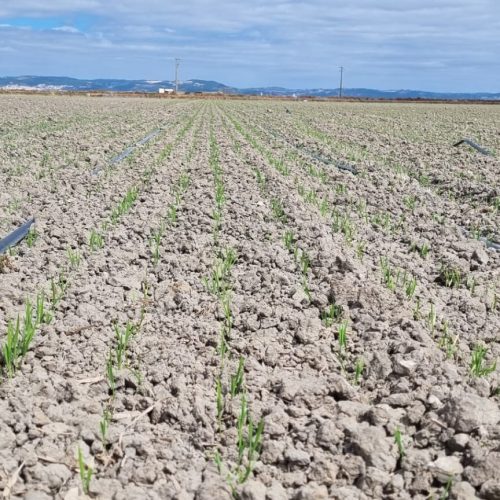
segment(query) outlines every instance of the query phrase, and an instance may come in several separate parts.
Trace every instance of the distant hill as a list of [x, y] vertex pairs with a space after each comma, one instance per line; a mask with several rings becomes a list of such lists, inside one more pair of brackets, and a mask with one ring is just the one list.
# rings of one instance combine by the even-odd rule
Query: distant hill
[[[173, 81], [108, 79], [98, 79], [86, 80], [67, 77], [18, 76], [16, 77], [0, 77], [0, 89], [75, 91], [96, 91], [139, 92], [158, 92], [158, 88], [173, 88], [175, 85]], [[290, 89], [279, 87], [236, 88], [214, 81], [193, 79], [180, 82], [180, 90], [187, 92], [220, 92], [230, 94], [286, 96], [293, 96], [302, 97], [307, 96], [324, 97], [338, 96], [338, 89]], [[343, 90], [343, 96], [352, 97], [382, 99], [445, 99], [468, 100], [500, 100], [500, 93], [468, 93], [430, 92], [414, 90], [381, 90], [361, 88], [347, 88]]]

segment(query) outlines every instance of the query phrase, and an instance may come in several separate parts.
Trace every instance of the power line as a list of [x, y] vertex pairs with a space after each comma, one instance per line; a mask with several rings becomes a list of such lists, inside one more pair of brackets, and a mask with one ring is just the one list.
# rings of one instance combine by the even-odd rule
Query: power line
[[339, 94], [339, 98], [342, 98], [343, 84], [343, 73], [344, 67], [342, 66], [340, 66], [340, 77]]
[[176, 58], [175, 61], [175, 91], [177, 94], [178, 90], [178, 84], [179, 86], [178, 77], [178, 70], [180, 63], [181, 59], [180, 58]]

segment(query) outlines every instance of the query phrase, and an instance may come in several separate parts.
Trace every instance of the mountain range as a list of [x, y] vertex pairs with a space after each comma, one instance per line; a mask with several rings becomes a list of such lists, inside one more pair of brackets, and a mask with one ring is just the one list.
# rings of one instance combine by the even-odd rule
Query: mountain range
[[[8, 77], [0, 77], [0, 89], [13, 90], [56, 91], [101, 91], [157, 93], [159, 88], [174, 88], [175, 82], [167, 80], [88, 79], [89, 80], [66, 77], [36, 76], [22, 76]], [[201, 92], [251, 95], [313, 97], [331, 97], [338, 96], [339, 88], [290, 89], [281, 87], [236, 88], [214, 81], [193, 79], [181, 82], [178, 89], [185, 92]], [[471, 93], [434, 92], [414, 90], [380, 90], [364, 88], [344, 88], [343, 95], [347, 97], [381, 99], [443, 99], [466, 100], [500, 100], [500, 93], [487, 93], [483, 92]]]

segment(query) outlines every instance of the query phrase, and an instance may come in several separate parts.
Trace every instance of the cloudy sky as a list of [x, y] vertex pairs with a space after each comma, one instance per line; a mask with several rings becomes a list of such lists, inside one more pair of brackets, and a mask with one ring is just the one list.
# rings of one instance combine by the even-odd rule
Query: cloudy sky
[[88, 78], [173, 79], [174, 57], [181, 57], [180, 77], [213, 80], [240, 87], [259, 86], [285, 86], [290, 88], [337, 87], [340, 65], [345, 66], [345, 86], [390, 89], [406, 88], [439, 91], [500, 91], [500, 0], [355, 0], [339, 2], [331, 0], [121, 0], [0, 0], [0, 76], [13, 76], [30, 74]]

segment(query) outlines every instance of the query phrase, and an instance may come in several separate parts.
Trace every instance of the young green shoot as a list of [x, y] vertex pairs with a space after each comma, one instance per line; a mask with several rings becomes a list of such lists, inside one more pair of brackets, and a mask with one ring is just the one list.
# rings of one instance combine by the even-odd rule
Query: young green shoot
[[397, 446], [400, 458], [400, 459], [404, 458], [405, 454], [404, 444], [403, 443], [402, 434], [399, 428], [400, 427], [397, 427], [394, 434], [394, 439], [395, 443]]
[[106, 447], [107, 441], [108, 432], [112, 414], [110, 409], [106, 407], [103, 412], [102, 419], [101, 417], [100, 424], [100, 430], [101, 440], [104, 447]]
[[279, 199], [275, 198], [274, 197], [271, 201], [271, 207], [272, 213], [275, 219], [284, 223], [286, 223], [287, 219], [287, 217], [283, 207], [282, 203]]
[[38, 237], [38, 233], [37, 233], [36, 229], [32, 228], [31, 227], [26, 236], [26, 242], [28, 247], [31, 248], [33, 247]]
[[364, 362], [363, 358], [359, 358], [356, 360], [355, 369], [355, 377], [354, 381], [356, 385], [359, 385], [364, 371]]
[[116, 356], [116, 364], [118, 369], [120, 369], [125, 361], [126, 357], [126, 353], [130, 340], [135, 332], [135, 326], [128, 321], [126, 325], [122, 330], [116, 323], [114, 326], [115, 335], [117, 343], [115, 352]]
[[224, 410], [224, 398], [222, 386], [222, 382], [220, 378], [221, 377], [217, 377], [216, 382], [216, 406], [217, 416], [218, 432], [220, 433], [222, 429], [222, 421]]
[[76, 269], [79, 267], [81, 260], [81, 256], [78, 250], [74, 250], [70, 247], [68, 247], [67, 250], [67, 254], [68, 260], [72, 269]]
[[486, 356], [489, 348], [477, 343], [473, 350], [470, 365], [470, 373], [477, 377], [483, 377], [493, 373], [496, 369], [497, 364], [496, 360], [488, 366], [486, 364]]
[[42, 292], [38, 293], [36, 299], [36, 321], [37, 325], [44, 324], [48, 324], [52, 321], [52, 316], [45, 308], [45, 294], [42, 290]]
[[347, 321], [343, 321], [340, 325], [338, 329], [338, 339], [339, 349], [342, 355], [345, 355], [347, 351], [347, 325], [348, 325]]
[[104, 236], [99, 232], [94, 229], [92, 229], [92, 230], [89, 237], [89, 246], [92, 252], [104, 247]]
[[230, 393], [232, 398], [241, 393], [243, 388], [244, 376], [244, 358], [240, 356], [238, 367], [236, 373], [233, 375], [231, 375], [230, 384]]
[[326, 309], [321, 312], [321, 319], [323, 323], [326, 327], [331, 327], [335, 322], [337, 320], [341, 318], [343, 313], [343, 310], [342, 306], [334, 303], [329, 305]]
[[112, 351], [110, 351], [108, 357], [106, 364], [106, 373], [108, 385], [112, 395], [116, 394], [115, 393], [116, 385], [116, 381], [114, 369], [114, 361], [115, 363], [114, 357]]
[[78, 447], [78, 462], [80, 478], [83, 492], [87, 496], [89, 493], [90, 488], [90, 484], [92, 477], [93, 473], [93, 469], [85, 463], [82, 451], [80, 447]]

